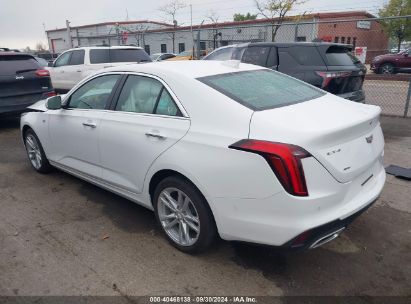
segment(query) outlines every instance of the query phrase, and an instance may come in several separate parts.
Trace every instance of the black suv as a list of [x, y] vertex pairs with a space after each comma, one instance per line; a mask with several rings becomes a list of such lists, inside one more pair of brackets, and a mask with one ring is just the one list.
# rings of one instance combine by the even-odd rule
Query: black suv
[[51, 82], [49, 71], [43, 69], [39, 63], [32, 55], [15, 52], [0, 52], [0, 115], [5, 114], [17, 114], [23, 112], [26, 107], [42, 99], [55, 95]]
[[304, 81], [338, 96], [354, 101], [363, 102], [365, 97], [362, 87], [367, 68], [351, 53], [353, 46], [341, 44], [317, 42], [296, 42], [294, 43], [250, 43], [233, 45], [219, 48], [208, 55], [202, 60], [227, 60], [232, 59], [273, 69]]

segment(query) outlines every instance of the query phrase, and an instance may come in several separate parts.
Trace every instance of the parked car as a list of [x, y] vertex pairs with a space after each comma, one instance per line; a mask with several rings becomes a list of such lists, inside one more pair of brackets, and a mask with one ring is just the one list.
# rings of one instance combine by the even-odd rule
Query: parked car
[[150, 58], [153, 60], [151, 61], [161, 61], [176, 57], [176, 55], [171, 53], [156, 53], [151, 55], [150, 54]]
[[14, 114], [21, 113], [28, 106], [42, 99], [55, 95], [55, 93], [52, 87], [49, 72], [42, 67], [35, 58], [31, 55], [18, 52], [10, 52], [2, 51], [0, 54], [0, 115], [5, 114]]
[[[183, 51], [176, 55], [175, 57], [167, 59], [169, 61], [175, 61], [188, 60], [192, 60], [194, 59], [192, 51]], [[201, 50], [200, 53], [200, 58], [201, 58], [207, 55], [205, 50]]]
[[61, 54], [48, 69], [49, 70], [54, 88], [60, 92], [66, 92], [76, 85], [82, 79], [100, 69], [130, 63], [150, 62], [152, 61], [149, 55], [140, 47], [120, 46], [114, 46], [110, 47], [84, 47], [71, 49]]
[[244, 62], [266, 67], [276, 70], [307, 82], [331, 93], [350, 100], [361, 102], [365, 101], [365, 94], [362, 88], [366, 72], [366, 67], [351, 53], [352, 47], [347, 45], [331, 43], [317, 42], [308, 43], [302, 42], [294, 43], [249, 43], [223, 47], [214, 51], [202, 60], [223, 60], [236, 59]]
[[398, 72], [411, 72], [411, 57], [410, 55], [411, 49], [408, 49], [396, 54], [388, 54], [377, 56], [372, 60], [371, 65], [371, 70], [379, 74], [394, 74]]
[[376, 106], [350, 102], [281, 73], [253, 65], [228, 62], [199, 61], [167, 62], [159, 64], [130, 65], [103, 70], [81, 82], [66, 95], [49, 98], [32, 106], [33, 112], [21, 117], [21, 131], [30, 161], [34, 169], [41, 173], [49, 172], [52, 166], [119, 194], [154, 211], [161, 228], [172, 245], [185, 252], [198, 252], [209, 247], [217, 233], [225, 240], [236, 240], [290, 248], [314, 248], [337, 237], [351, 221], [374, 202], [382, 190], [385, 180], [385, 172], [382, 161], [384, 141], [379, 121], [381, 109]]

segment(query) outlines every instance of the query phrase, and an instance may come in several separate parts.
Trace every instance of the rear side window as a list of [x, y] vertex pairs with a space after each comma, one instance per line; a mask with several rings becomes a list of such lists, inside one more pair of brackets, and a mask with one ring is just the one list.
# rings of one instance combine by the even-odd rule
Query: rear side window
[[16, 56], [12, 55], [0, 56], [0, 75], [13, 75], [19, 72], [34, 70], [41, 68], [39, 64], [32, 56], [26, 56], [22, 55]]
[[123, 111], [127, 112], [155, 114], [171, 116], [181, 116], [180, 112], [171, 96], [161, 82], [155, 79], [148, 77], [134, 75], [130, 75], [127, 79], [122, 90], [116, 105], [116, 111]]
[[150, 62], [152, 61], [148, 54], [144, 51], [140, 49], [112, 49], [111, 48], [110, 53], [111, 62]]
[[300, 65], [311, 66], [319, 66], [324, 65], [324, 61], [322, 60], [321, 56], [316, 47], [310, 46], [294, 46], [296, 47], [292, 47], [284, 48], [281, 50], [284, 52], [288, 52]]
[[317, 98], [324, 95], [324, 92], [311, 86], [286, 75], [270, 70], [263, 69], [261, 70], [246, 71], [240, 72], [223, 74], [198, 78], [198, 80], [206, 84], [230, 98], [251, 109], [257, 111], [290, 105]]
[[270, 47], [269, 47], [250, 46], [252, 47], [249, 47], [245, 50], [242, 58], [242, 62], [247, 63], [253, 64], [265, 67], [267, 62], [268, 55], [270, 51]]
[[84, 64], [84, 59], [85, 51], [83, 50], [77, 50], [73, 51], [70, 60], [70, 64], [68, 65], [80, 65]]
[[361, 61], [350, 52], [350, 49], [341, 47], [331, 47], [327, 49], [326, 56], [327, 64], [330, 66], [340, 66], [353, 65], [360, 62]]
[[91, 49], [90, 52], [90, 62], [91, 64], [108, 63], [110, 62], [109, 57], [109, 49]]

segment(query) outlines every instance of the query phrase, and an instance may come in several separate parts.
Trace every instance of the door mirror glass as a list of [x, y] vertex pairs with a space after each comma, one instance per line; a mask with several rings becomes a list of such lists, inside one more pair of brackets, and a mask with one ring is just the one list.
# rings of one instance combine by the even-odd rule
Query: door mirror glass
[[62, 105], [62, 101], [61, 96], [57, 95], [58, 96], [55, 96], [48, 98], [46, 104], [46, 108], [50, 110], [56, 110], [61, 109]]
[[404, 55], [404, 57], [408, 57], [409, 56], [409, 52], [405, 52]]
[[48, 67], [53, 67], [54, 66], [53, 62], [48, 62]]

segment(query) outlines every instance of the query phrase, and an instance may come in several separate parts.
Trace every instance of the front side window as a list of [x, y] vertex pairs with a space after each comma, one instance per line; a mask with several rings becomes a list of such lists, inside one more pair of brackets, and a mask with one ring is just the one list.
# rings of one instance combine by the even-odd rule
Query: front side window
[[317, 98], [324, 95], [324, 92], [301, 81], [299, 81], [291, 77], [271, 70], [263, 69], [260, 70], [246, 71], [222, 74], [204, 77], [196, 79], [202, 82], [230, 98], [251, 109], [256, 111], [268, 109], [290, 105]]
[[69, 65], [69, 63], [71, 55], [72, 52], [67, 52], [63, 54], [56, 60], [54, 67], [59, 67]]
[[162, 115], [175, 116], [179, 115], [179, 111], [171, 96], [163, 85], [157, 80], [147, 77], [134, 75], [130, 75], [127, 79], [120, 95], [115, 109], [119, 111], [139, 113], [157, 114]]
[[83, 85], [72, 94], [69, 101], [68, 108], [87, 109], [106, 109], [108, 105], [111, 94], [115, 86], [121, 75], [105, 75], [93, 79]]

